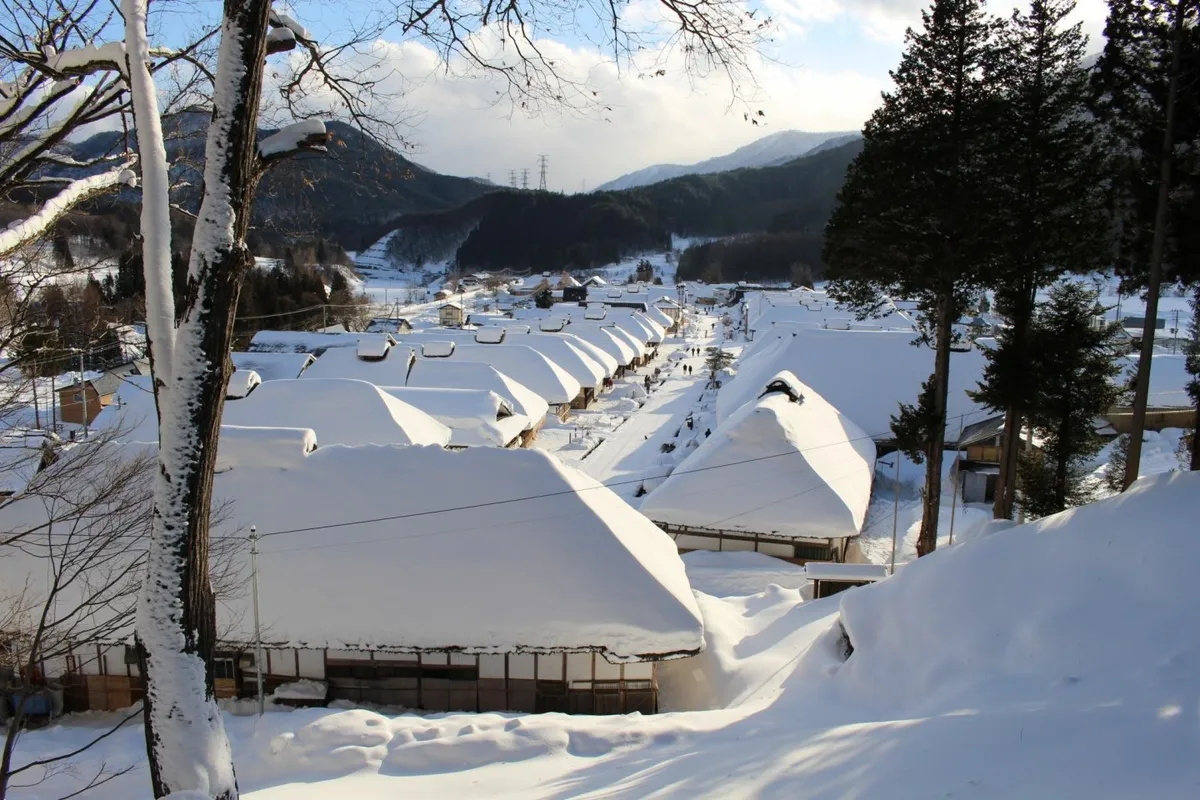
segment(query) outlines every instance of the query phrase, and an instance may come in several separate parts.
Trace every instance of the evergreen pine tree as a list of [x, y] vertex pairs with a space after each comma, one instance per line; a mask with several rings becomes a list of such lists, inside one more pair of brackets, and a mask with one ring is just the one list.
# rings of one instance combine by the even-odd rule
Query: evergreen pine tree
[[1104, 446], [1095, 428], [1095, 420], [1114, 404], [1121, 392], [1114, 381], [1120, 368], [1113, 358], [1117, 325], [1095, 324], [1098, 310], [1096, 294], [1080, 283], [1068, 281], [1055, 285], [1031, 327], [1030, 342], [1034, 356], [1030, 363], [1035, 391], [1030, 397], [1027, 412], [1037, 448], [1021, 454], [1018, 469], [1022, 490], [1017, 501], [1028, 514], [1039, 518], [1089, 501], [1092, 490], [1084, 483], [1086, 465]]
[[709, 386], [715, 386], [718, 374], [732, 364], [734, 360], [733, 354], [719, 347], [707, 347], [704, 365], [709, 374]]
[[1004, 210], [994, 221], [995, 257], [991, 270], [997, 310], [1010, 324], [1000, 333], [998, 347], [984, 351], [989, 363], [977, 399], [1005, 415], [994, 512], [995, 518], [1012, 518], [1019, 439], [1027, 400], [1032, 392], [1028, 336], [1037, 292], [1064, 272], [1083, 273], [1105, 263], [1106, 221], [1102, 213], [1099, 184], [1101, 161], [1094, 120], [1085, 113], [1089, 81], [1081, 64], [1087, 42], [1078, 25], [1068, 26], [1065, 21], [1075, 8], [1074, 0], [1032, 0], [1027, 14], [1015, 10], [1003, 32], [994, 69], [998, 86], [995, 147], [990, 153], [990, 173], [995, 179], [996, 200]]
[[851, 166], [836, 209], [827, 226], [824, 252], [833, 296], [869, 315], [889, 296], [916, 299], [924, 316], [924, 338], [936, 351], [926, 412], [929, 416], [924, 507], [917, 553], [924, 555], [935, 550], [941, 491], [941, 471], [952, 327], [979, 289], [981, 266], [988, 260], [983, 235], [993, 223], [986, 157], [996, 112], [991, 79], [996, 23], [984, 14], [980, 0], [936, 0], [924, 14], [920, 31], [909, 30], [901, 63], [891, 76], [895, 84], [865, 127], [863, 150]]
[[1200, 165], [1194, 155], [1200, 136], [1200, 33], [1197, 23], [1198, 4], [1192, 0], [1109, 0], [1109, 15], [1105, 30], [1106, 46], [1094, 70], [1092, 110], [1105, 129], [1110, 155], [1106, 177], [1112, 189], [1111, 203], [1120, 237], [1116, 264], [1126, 290], [1145, 289], [1146, 307], [1142, 352], [1135, 383], [1133, 427], [1125, 484], [1129, 485], [1138, 475], [1159, 295], [1164, 280], [1194, 283], [1200, 275], [1200, 240], [1197, 190], [1200, 186]]

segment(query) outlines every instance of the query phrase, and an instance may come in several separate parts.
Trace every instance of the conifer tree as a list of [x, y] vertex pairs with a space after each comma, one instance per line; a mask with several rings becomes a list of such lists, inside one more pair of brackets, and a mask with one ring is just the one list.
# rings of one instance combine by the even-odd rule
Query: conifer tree
[[1027, 412], [1037, 447], [1022, 453], [1018, 466], [1022, 490], [1017, 501], [1027, 513], [1037, 518], [1088, 502], [1092, 490], [1084, 483], [1085, 466], [1104, 446], [1095, 428], [1095, 420], [1115, 403], [1121, 391], [1114, 381], [1120, 368], [1113, 359], [1116, 325], [1095, 323], [1099, 309], [1095, 292], [1078, 282], [1068, 281], [1055, 285], [1029, 331], [1033, 355], [1030, 364], [1035, 390], [1030, 396]]
[[1120, 235], [1117, 268], [1126, 288], [1145, 289], [1146, 307], [1142, 352], [1134, 385], [1133, 424], [1125, 483], [1127, 487], [1138, 476], [1150, 377], [1158, 300], [1164, 282], [1194, 283], [1200, 275], [1200, 253], [1195, 246], [1200, 226], [1196, 195], [1200, 177], [1195, 151], [1200, 139], [1200, 33], [1197, 23], [1200, 5], [1196, 0], [1109, 0], [1109, 15], [1105, 31], [1106, 45], [1094, 71], [1092, 110], [1103, 125], [1111, 155], [1106, 176], [1112, 187], [1112, 206]]
[[927, 461], [919, 555], [934, 551], [941, 497], [941, 471], [952, 327], [978, 289], [991, 207], [985, 156], [995, 108], [990, 78], [997, 24], [986, 16], [979, 0], [937, 0], [924, 13], [921, 30], [908, 30], [902, 62], [891, 74], [895, 85], [865, 127], [863, 150], [851, 166], [836, 209], [827, 227], [824, 253], [834, 297], [855, 307], [861, 315], [873, 312], [889, 295], [917, 300], [924, 319], [923, 338], [936, 350], [930, 388], [923, 412]]
[[1065, 272], [1081, 273], [1105, 265], [1107, 227], [1100, 198], [1101, 157], [1093, 119], [1084, 112], [1088, 94], [1088, 76], [1081, 63], [1088, 42], [1078, 24], [1068, 26], [1065, 21], [1075, 8], [1075, 0], [1032, 0], [1027, 13], [1014, 11], [1001, 36], [994, 72], [998, 86], [995, 147], [990, 153], [997, 202], [1004, 209], [991, 229], [995, 239], [993, 275], [997, 311], [1010, 323], [1001, 332], [997, 349], [984, 351], [989, 361], [977, 400], [1005, 414], [994, 513], [995, 518], [1012, 518], [1019, 439], [1028, 398], [1035, 388], [1031, 385], [1029, 335], [1037, 292]]

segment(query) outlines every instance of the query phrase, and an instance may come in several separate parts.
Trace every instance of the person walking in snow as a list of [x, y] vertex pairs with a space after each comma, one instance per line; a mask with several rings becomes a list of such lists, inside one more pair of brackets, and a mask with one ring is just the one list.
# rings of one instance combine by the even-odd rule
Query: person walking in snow
[[705, 433], [705, 437], [708, 438], [711, 434], [711, 429], [706, 429]]

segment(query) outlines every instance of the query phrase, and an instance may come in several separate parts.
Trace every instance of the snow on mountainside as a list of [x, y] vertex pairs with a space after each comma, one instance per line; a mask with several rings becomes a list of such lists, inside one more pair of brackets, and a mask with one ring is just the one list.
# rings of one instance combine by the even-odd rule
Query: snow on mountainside
[[692, 174], [709, 174], [750, 167], [761, 167], [779, 165], [806, 154], [842, 144], [858, 136], [858, 132], [810, 132], [789, 130], [771, 134], [725, 155], [712, 158], [691, 165], [669, 164], [654, 165], [625, 175], [597, 187], [596, 191], [613, 191], [633, 188]]

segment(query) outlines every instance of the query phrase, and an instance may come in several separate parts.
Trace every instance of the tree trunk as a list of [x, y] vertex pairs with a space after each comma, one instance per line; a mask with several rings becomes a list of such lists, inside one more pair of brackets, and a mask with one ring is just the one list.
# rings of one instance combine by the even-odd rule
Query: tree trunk
[[[207, 138], [204, 191], [193, 238], [184, 303], [169, 365], [154, 364], [160, 431], [159, 465], [147, 578], [138, 613], [139, 656], [146, 682], [145, 729], [153, 789], [157, 797], [188, 790], [221, 800], [232, 800], [238, 793], [230, 747], [213, 693], [212, 659], [215, 642], [215, 608], [209, 572], [209, 531], [213, 476], [225, 389], [232, 369], [229, 357], [236, 306], [244, 276], [252, 261], [244, 241], [257, 174], [256, 131], [270, 8], [269, 0], [225, 1], [212, 118]], [[148, 265], [147, 280], [170, 282], [169, 267], [151, 276]], [[163, 323], [148, 314], [148, 324]]]
[[1124, 480], [1126, 490], [1138, 478], [1145, 425], [1154, 337], [1163, 266], [1170, 195], [1178, 89], [1181, 68], [1180, 63], [1184, 32], [1185, 4], [1177, 3], [1174, 8], [1171, 63], [1168, 86], [1165, 124], [1160, 161], [1158, 187], [1141, 351], [1136, 373], [1130, 437]]
[[1012, 519], [1015, 500], [1016, 478], [1016, 470], [1019, 457], [1020, 435], [1022, 416], [1016, 408], [1008, 408], [1005, 413], [1004, 428], [1001, 435], [1000, 450], [1001, 458], [994, 499], [993, 514], [995, 519]]
[[917, 546], [918, 558], [936, 550], [940, 507], [942, 458], [944, 450], [948, 381], [953, 315], [953, 299], [947, 294], [939, 301], [936, 326], [936, 345], [933, 400], [933, 421], [927, 452], [925, 491], [922, 520]]

